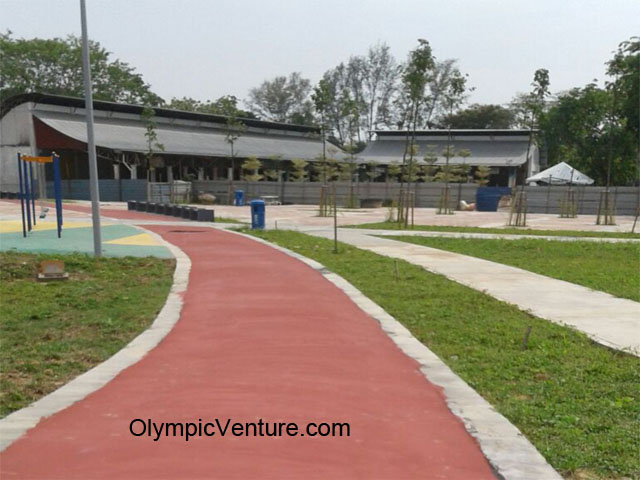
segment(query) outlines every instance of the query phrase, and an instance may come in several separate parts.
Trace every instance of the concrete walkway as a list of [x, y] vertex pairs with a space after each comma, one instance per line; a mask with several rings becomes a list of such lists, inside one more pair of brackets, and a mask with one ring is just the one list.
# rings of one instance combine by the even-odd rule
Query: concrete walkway
[[[158, 226], [148, 228], [183, 250], [193, 262], [180, 320], [163, 341], [140, 361], [122, 372], [103, 388], [61, 412], [44, 420], [1, 454], [1, 478], [111, 478], [371, 478], [488, 479], [494, 477], [486, 459], [459, 419], [448, 409], [441, 390], [425, 380], [415, 361], [404, 355], [372, 319], [356, 306], [344, 293], [312, 269], [285, 254], [251, 240], [196, 224], [190, 227]], [[162, 436], [156, 443], [151, 436], [133, 436], [128, 429], [133, 419], [155, 422], [224, 422], [297, 422], [301, 429], [309, 422], [349, 422], [350, 437], [237, 437], [230, 435], [186, 439]]]
[[[615, 297], [609, 294], [513, 267], [477, 258], [394, 240], [372, 236], [355, 229], [340, 229], [339, 240], [357, 247], [390, 257], [401, 259], [490, 295], [498, 299], [512, 304], [539, 317], [580, 330], [599, 343], [640, 356], [640, 303]], [[333, 232], [326, 229], [299, 229], [310, 234], [326, 238], [333, 238]], [[387, 230], [386, 234], [397, 234]]]
[[636, 238], [591, 237], [582, 236], [578, 237], [574, 236], [562, 236], [519, 234], [489, 233], [461, 232], [446, 232], [415, 230], [387, 230], [365, 229], [357, 229], [362, 233], [367, 235], [382, 236], [417, 236], [430, 237], [453, 238], [497, 239], [512, 240], [527, 239], [546, 240], [568, 242], [576, 242], [615, 243], [640, 243], [640, 239]]

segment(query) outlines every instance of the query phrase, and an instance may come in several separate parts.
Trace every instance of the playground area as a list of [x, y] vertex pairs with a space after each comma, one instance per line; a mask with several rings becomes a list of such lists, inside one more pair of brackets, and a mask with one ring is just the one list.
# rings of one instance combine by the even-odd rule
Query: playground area
[[[19, 213], [20, 207], [19, 202], [1, 201], [0, 206], [0, 251], [14, 251], [38, 253], [93, 253], [93, 231], [90, 215], [65, 208], [61, 238], [57, 238], [57, 223], [55, 219], [55, 206], [50, 206], [45, 218], [39, 219], [25, 238]], [[106, 256], [122, 257], [129, 256], [139, 257], [152, 256], [163, 258], [172, 258], [171, 252], [157, 238], [135, 226], [104, 221], [102, 227], [103, 249]]]

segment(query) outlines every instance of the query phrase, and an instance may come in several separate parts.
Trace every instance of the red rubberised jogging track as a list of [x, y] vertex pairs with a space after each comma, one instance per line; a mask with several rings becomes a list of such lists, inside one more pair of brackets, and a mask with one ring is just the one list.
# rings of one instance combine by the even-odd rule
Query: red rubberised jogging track
[[[304, 264], [276, 250], [237, 235], [195, 226], [191, 227], [147, 226], [186, 252], [193, 262], [182, 317], [165, 339], [143, 359], [87, 398], [44, 420], [1, 454], [1, 478], [74, 479], [127, 479], [292, 478], [477, 479], [494, 478], [486, 460], [459, 420], [448, 410], [440, 390], [425, 380], [414, 361], [405, 356], [370, 318], [341, 291]], [[165, 437], [156, 442], [148, 436], [134, 437], [129, 432], [129, 423], [136, 418], [165, 422], [190, 422], [232, 419], [239, 422], [276, 421], [297, 422], [301, 428], [309, 422], [349, 422], [351, 437], [235, 437], [230, 435], [185, 439]]]

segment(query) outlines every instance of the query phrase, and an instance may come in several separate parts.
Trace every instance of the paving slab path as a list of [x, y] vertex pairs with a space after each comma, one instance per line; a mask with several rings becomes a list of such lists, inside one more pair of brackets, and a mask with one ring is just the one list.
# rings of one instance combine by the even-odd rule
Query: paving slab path
[[[272, 248], [227, 232], [196, 226], [148, 226], [191, 257], [192, 267], [180, 320], [163, 341], [144, 358], [85, 399], [44, 420], [0, 454], [0, 478], [74, 479], [249, 478], [376, 478], [483, 479], [494, 478], [486, 459], [459, 419], [448, 410], [441, 391], [425, 380], [416, 362], [403, 354], [368, 315], [358, 308], [342, 291], [304, 264]], [[137, 418], [157, 422], [237, 421], [242, 422], [297, 422], [301, 428], [309, 422], [349, 422], [350, 437], [236, 437], [229, 435], [186, 439], [169, 437], [132, 436], [129, 424]]]
[[[422, 267], [428, 270], [512, 304], [539, 317], [576, 328], [603, 345], [640, 356], [640, 303], [631, 300], [619, 298], [612, 295], [568, 282], [548, 277], [521, 269], [469, 256], [371, 235], [356, 229], [340, 229], [339, 240], [365, 250], [390, 257], [401, 259]], [[307, 233], [326, 238], [333, 238], [333, 231], [325, 229], [303, 229]], [[387, 235], [394, 233], [387, 231]]]

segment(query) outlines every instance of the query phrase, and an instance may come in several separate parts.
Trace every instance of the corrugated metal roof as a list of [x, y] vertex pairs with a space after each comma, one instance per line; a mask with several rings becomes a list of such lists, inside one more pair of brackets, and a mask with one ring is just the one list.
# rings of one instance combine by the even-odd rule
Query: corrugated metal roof
[[[32, 92], [4, 98], [0, 104], [0, 118], [4, 117], [11, 109], [23, 103], [33, 102], [38, 105], [71, 107], [75, 109], [84, 109], [85, 103], [84, 99], [80, 98], [46, 94]], [[154, 106], [155, 117], [190, 120], [198, 122], [207, 122], [225, 124], [228, 117], [220, 115], [206, 113], [177, 110]], [[249, 127], [264, 129], [281, 130], [292, 132], [313, 133], [320, 134], [320, 128], [312, 126], [289, 124], [246, 118], [239, 118], [243, 123]], [[116, 112], [140, 116], [145, 106], [131, 104], [102, 101], [93, 99], [94, 111]]]
[[[416, 130], [415, 135], [419, 137], [426, 137], [443, 136], [447, 137], [450, 133], [455, 136], [484, 136], [505, 137], [524, 136], [528, 137], [530, 133], [530, 129], [451, 129], [450, 131], [446, 129], [434, 129], [430, 130]], [[412, 131], [402, 130], [371, 130], [379, 137], [386, 137], [401, 136], [405, 137], [414, 133]], [[538, 129], [534, 129], [532, 133], [537, 133]]]
[[[157, 142], [164, 146], [164, 154], [228, 157], [231, 151], [223, 130], [203, 127], [170, 125], [159, 123], [156, 128]], [[313, 160], [322, 155], [322, 143], [318, 137], [296, 137], [273, 134], [263, 135], [246, 132], [235, 141], [234, 150], [238, 157], [256, 156], [262, 158], [280, 155], [284, 159], [298, 159]], [[134, 152], [146, 152], [148, 148], [144, 124], [132, 120], [96, 118], [94, 125], [95, 142], [97, 146], [118, 150]], [[35, 116], [55, 130], [67, 136], [82, 142], [87, 143], [86, 124], [84, 118], [76, 115], [48, 112], [34, 112]], [[340, 158], [344, 156], [341, 152], [337, 154]]]
[[[527, 141], [512, 141], [503, 139], [499, 141], [475, 140], [469, 138], [452, 142], [452, 147], [454, 151], [465, 149], [470, 151], [470, 156], [466, 158], [458, 157], [453, 157], [449, 159], [449, 164], [466, 164], [474, 166], [518, 166], [526, 163]], [[401, 163], [406, 144], [404, 140], [379, 139], [369, 143], [365, 149], [358, 155], [360, 162], [365, 163], [371, 162], [387, 164], [395, 161]], [[435, 165], [442, 165], [446, 163], [446, 158], [441, 154], [448, 144], [446, 140], [429, 139], [424, 141], [415, 141], [418, 148], [417, 158], [421, 160], [429, 150], [438, 156]]]

